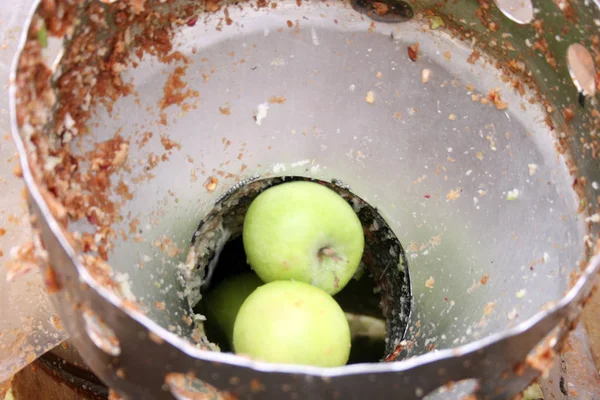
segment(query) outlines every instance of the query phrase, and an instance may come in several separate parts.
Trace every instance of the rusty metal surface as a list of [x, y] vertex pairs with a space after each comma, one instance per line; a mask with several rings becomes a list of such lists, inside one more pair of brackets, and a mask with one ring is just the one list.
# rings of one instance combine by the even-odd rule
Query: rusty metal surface
[[598, 370], [600, 370], [600, 290], [595, 289], [585, 307], [582, 320], [588, 334], [588, 339], [591, 351], [595, 361]]
[[581, 323], [572, 331], [567, 339], [563, 350], [557, 358], [547, 377], [540, 380], [540, 384], [546, 400], [595, 399], [600, 398], [600, 376], [593, 359], [589, 344], [589, 339], [586, 331]]

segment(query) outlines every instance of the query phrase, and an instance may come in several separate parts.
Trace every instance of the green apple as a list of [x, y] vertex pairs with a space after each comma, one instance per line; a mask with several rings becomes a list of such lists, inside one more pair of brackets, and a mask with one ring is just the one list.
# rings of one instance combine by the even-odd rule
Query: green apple
[[344, 366], [350, 354], [351, 340], [350, 329], [344, 312], [334, 299], [321, 289], [303, 282], [291, 281], [274, 281], [257, 288], [246, 300], [240, 309], [234, 326], [233, 345], [236, 353], [249, 356], [256, 359], [270, 362], [328, 367]]
[[207, 318], [218, 327], [225, 336], [226, 340], [231, 343], [233, 336], [234, 323], [239, 310], [246, 298], [257, 288], [264, 284], [255, 273], [248, 272], [229, 278], [222, 282], [205, 296]]
[[364, 247], [364, 234], [358, 217], [350, 205], [340, 196], [332, 190], [318, 183], [303, 181], [296, 181], [278, 185], [268, 189], [254, 199], [245, 216], [243, 231], [243, 244], [249, 264], [264, 282], [271, 282], [277, 280], [294, 280], [309, 283], [322, 289], [331, 295], [339, 292], [353, 276], [360, 262]]

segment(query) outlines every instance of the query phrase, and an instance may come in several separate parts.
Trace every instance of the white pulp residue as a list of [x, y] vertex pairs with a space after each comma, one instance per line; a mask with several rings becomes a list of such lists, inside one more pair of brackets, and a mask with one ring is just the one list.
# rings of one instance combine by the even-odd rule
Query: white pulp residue
[[272, 170], [274, 173], [278, 173], [286, 171], [286, 168], [284, 164], [282, 163], [277, 163], [273, 166]]
[[269, 107], [268, 103], [264, 102], [266, 103], [259, 104], [257, 109], [256, 116], [255, 115], [257, 125], [261, 125], [263, 118], [264, 120], [267, 116], [268, 111]]
[[298, 161], [291, 164], [291, 167], [300, 167], [310, 163], [310, 161], [309, 159], [305, 159], [305, 160]]

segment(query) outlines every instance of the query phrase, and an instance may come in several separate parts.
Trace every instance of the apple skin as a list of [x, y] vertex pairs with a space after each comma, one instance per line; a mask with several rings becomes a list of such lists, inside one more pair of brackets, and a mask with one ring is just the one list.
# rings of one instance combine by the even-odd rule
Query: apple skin
[[246, 298], [257, 288], [264, 284], [254, 272], [247, 272], [242, 274], [229, 278], [218, 285], [206, 295], [206, 312], [208, 319], [212, 321], [221, 331], [221, 332], [230, 343], [232, 342], [234, 325], [239, 310]]
[[237, 354], [246, 355], [254, 359], [277, 363], [306, 365], [322, 367], [333, 367], [345, 365], [349, 357], [351, 345], [351, 336], [348, 321], [343, 311], [334, 299], [321, 289], [303, 282], [289, 281], [275, 281], [257, 288], [245, 301], [239, 311], [234, 327], [233, 345]]
[[268, 189], [254, 199], [245, 216], [243, 231], [243, 242], [248, 262], [261, 279], [266, 283], [278, 280], [292, 280], [304, 282], [314, 285], [333, 295], [341, 290], [353, 276], [360, 262], [364, 247], [364, 234], [358, 217], [350, 205], [334, 191], [320, 184], [306, 181], [297, 181], [278, 185]]

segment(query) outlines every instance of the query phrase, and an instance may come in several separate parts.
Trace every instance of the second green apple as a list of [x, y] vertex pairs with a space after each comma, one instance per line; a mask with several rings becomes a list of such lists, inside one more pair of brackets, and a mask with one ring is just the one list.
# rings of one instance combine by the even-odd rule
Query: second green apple
[[351, 206], [334, 191], [321, 184], [305, 181], [296, 181], [278, 185], [268, 189], [259, 195], [251, 204], [245, 217], [243, 229], [243, 242], [248, 262], [260, 278], [265, 282], [271, 282], [277, 280], [294, 280], [312, 284], [331, 294], [339, 292], [353, 276], [360, 262], [364, 247], [364, 236], [361, 223]]
[[230, 343], [232, 342], [234, 325], [239, 310], [246, 298], [257, 288], [263, 284], [257, 275], [251, 272], [245, 273], [231, 277], [222, 282], [213, 290], [208, 293], [205, 300], [207, 307], [206, 314], [210, 321], [214, 322], [216, 326]]

